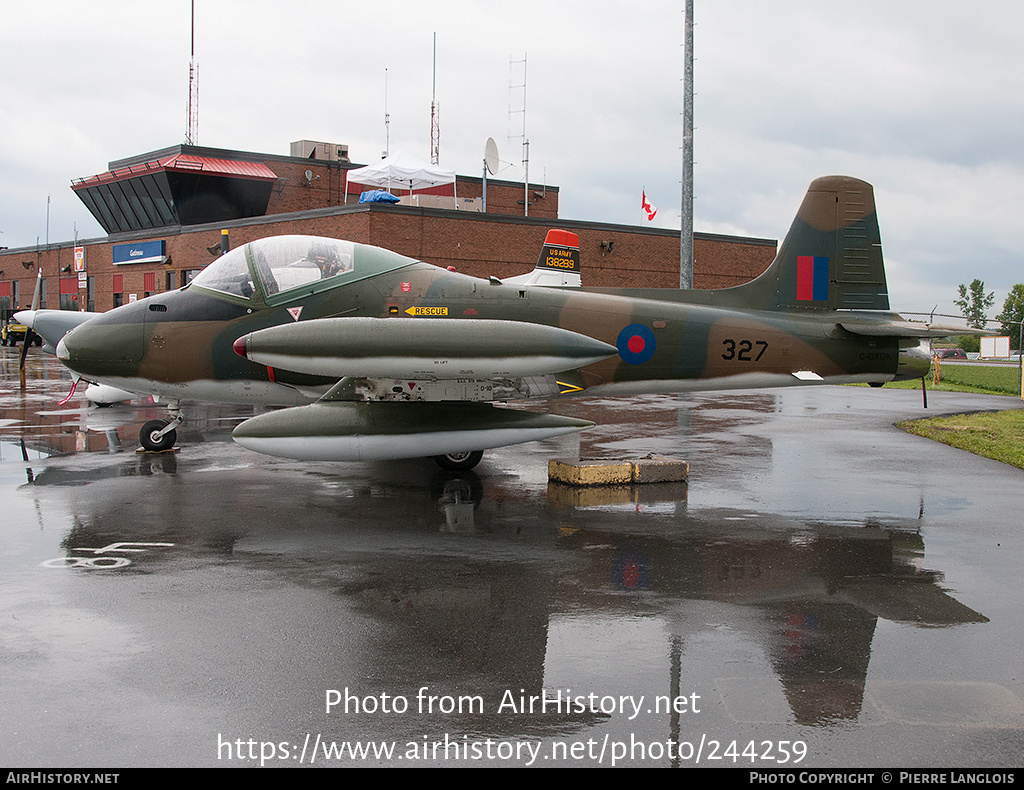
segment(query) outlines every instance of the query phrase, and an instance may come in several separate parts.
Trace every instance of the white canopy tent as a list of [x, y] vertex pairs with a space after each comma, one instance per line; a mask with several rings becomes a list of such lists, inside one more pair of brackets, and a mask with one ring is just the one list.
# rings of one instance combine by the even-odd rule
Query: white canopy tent
[[346, 171], [346, 185], [345, 194], [347, 202], [347, 185], [349, 181], [389, 190], [393, 187], [411, 191], [456, 183], [456, 173], [409, 157], [400, 151], [376, 163], [360, 168]]

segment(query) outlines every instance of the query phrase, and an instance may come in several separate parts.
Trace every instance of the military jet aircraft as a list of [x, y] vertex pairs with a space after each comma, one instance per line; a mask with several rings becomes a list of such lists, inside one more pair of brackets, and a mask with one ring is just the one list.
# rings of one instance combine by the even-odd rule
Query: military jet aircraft
[[[68, 332], [57, 344], [57, 355], [78, 377], [122, 390], [153, 394], [169, 403], [172, 420], [146, 423], [139, 440], [150, 451], [171, 447], [182, 418], [178, 401], [187, 399], [290, 407], [250, 418], [235, 428], [234, 439], [245, 447], [270, 455], [310, 460], [362, 460], [433, 456], [446, 468], [472, 468], [485, 449], [554, 436], [591, 427], [588, 421], [497, 406], [502, 402], [587, 395], [619, 395], [825, 383], [883, 382], [924, 377], [930, 366], [924, 338], [949, 334], [952, 330], [906, 320], [890, 311], [872, 186], [857, 179], [833, 175], [813, 181], [772, 265], [759, 277], [744, 285], [718, 290], [582, 288], [562, 278], [558, 287], [471, 277], [374, 247], [333, 239], [299, 236], [270, 237], [247, 244], [221, 257], [181, 290], [156, 295], [91, 318]], [[546, 251], [551, 269], [578, 267], [562, 238]]]

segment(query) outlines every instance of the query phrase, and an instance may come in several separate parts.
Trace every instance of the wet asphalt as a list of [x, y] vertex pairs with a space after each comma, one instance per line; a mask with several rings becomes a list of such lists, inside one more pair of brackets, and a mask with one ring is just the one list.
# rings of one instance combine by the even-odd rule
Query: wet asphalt
[[[444, 473], [428, 460], [367, 463], [301, 463], [263, 457], [233, 444], [229, 433], [253, 408], [187, 404], [176, 453], [137, 455], [137, 429], [164, 409], [141, 402], [97, 410], [80, 397], [58, 406], [71, 383], [56, 361], [31, 351], [22, 388], [15, 349], [4, 348], [0, 362], [0, 764], [39, 767], [384, 765], [631, 765], [739, 767], [995, 767], [1024, 765], [1024, 612], [1019, 585], [1024, 557], [1024, 472], [898, 431], [893, 421], [928, 414], [1021, 407], [1017, 399], [931, 392], [926, 413], [916, 391], [835, 387], [576, 400], [530, 406], [599, 423], [582, 435], [490, 451], [472, 473]], [[554, 457], [635, 458], [650, 453], [689, 460], [690, 483], [578, 490], [547, 482], [547, 460]]]

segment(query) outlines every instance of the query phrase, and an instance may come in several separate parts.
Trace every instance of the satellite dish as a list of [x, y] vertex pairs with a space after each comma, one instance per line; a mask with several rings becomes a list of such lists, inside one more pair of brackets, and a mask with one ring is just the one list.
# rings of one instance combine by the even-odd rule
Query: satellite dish
[[484, 163], [488, 172], [493, 175], [499, 170], [499, 159], [497, 146], [493, 138], [489, 137], [485, 144]]
[[311, 170], [306, 170], [305, 173], [305, 177], [307, 181], [312, 181], [313, 174]]

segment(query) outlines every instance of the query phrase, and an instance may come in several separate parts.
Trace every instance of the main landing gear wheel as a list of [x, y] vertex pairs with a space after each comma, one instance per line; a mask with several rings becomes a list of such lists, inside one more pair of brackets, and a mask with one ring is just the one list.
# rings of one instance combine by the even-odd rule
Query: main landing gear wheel
[[176, 440], [176, 431], [172, 429], [161, 436], [158, 434], [171, 422], [166, 420], [151, 420], [142, 427], [139, 438], [142, 447], [148, 452], [162, 452], [172, 448]]
[[472, 469], [479, 463], [483, 456], [483, 451], [459, 452], [440, 455], [434, 457], [435, 462], [443, 469], [453, 471], [464, 471]]

